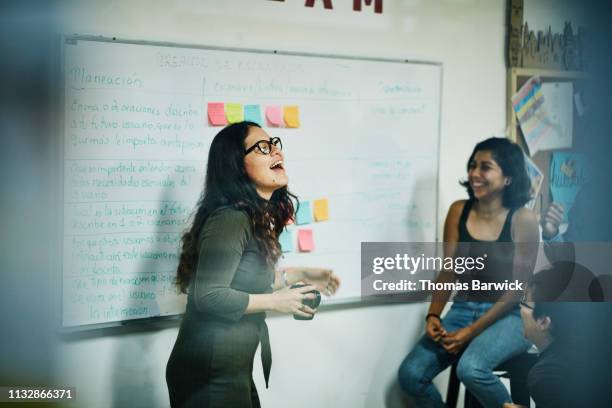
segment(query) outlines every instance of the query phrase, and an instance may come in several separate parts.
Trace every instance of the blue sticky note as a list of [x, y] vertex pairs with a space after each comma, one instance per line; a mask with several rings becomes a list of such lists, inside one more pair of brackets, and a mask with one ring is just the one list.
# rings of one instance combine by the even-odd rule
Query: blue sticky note
[[309, 201], [299, 202], [299, 208], [296, 215], [296, 224], [299, 225], [308, 224], [312, 222], [312, 214], [311, 210], [310, 203]]
[[286, 229], [281, 232], [281, 233], [279, 237], [279, 242], [281, 246], [281, 249], [283, 253], [288, 252], [292, 252], [293, 250], [293, 245], [292, 232]]
[[261, 110], [259, 105], [245, 105], [244, 108], [244, 120], [246, 121], [250, 121], [258, 124], [261, 126], [262, 123], [261, 118]]

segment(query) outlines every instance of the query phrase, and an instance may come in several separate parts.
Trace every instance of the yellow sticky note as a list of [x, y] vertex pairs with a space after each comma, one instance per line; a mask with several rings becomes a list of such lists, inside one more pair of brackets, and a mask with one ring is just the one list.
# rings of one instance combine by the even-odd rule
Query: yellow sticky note
[[242, 104], [232, 103], [225, 103], [225, 111], [227, 119], [230, 124], [240, 122], [244, 120], [243, 108]]
[[314, 201], [314, 215], [315, 221], [319, 222], [320, 221], [324, 221], [329, 219], [328, 212], [328, 200], [326, 199], [319, 199]]
[[283, 110], [284, 116], [284, 120], [287, 127], [292, 128], [300, 128], [299, 111], [299, 106], [284, 106]]

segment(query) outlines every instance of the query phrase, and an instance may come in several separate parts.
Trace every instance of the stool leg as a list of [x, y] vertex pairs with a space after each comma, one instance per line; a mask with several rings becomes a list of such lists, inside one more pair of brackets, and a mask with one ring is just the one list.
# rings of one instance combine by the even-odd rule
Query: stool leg
[[510, 374], [510, 384], [511, 396], [514, 403], [528, 407], [530, 407], [530, 396], [526, 379], [526, 376], [517, 376]]
[[483, 408], [483, 407], [475, 396], [466, 388], [465, 392], [464, 403], [464, 408]]
[[456, 364], [452, 364], [451, 368], [447, 390], [446, 403], [447, 407], [452, 408], [456, 408], [457, 404], [460, 384], [456, 374]]

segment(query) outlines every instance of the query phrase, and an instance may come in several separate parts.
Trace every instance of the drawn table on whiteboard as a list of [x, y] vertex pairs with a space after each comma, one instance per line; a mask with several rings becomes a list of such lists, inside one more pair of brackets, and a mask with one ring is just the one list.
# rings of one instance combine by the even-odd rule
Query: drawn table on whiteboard
[[[202, 190], [208, 146], [220, 127], [211, 126], [207, 118], [207, 103], [218, 102], [265, 106], [298, 106], [299, 128], [263, 126], [270, 135], [282, 138], [291, 190], [303, 201], [328, 200], [328, 220], [290, 226], [292, 241], [280, 264], [331, 267], [344, 281], [337, 295], [338, 302], [360, 299], [360, 242], [365, 241], [432, 241], [436, 239], [441, 66], [437, 64], [207, 48], [78, 37], [66, 38], [63, 48], [64, 104], [63, 160], [64, 182], [64, 220], [62, 272], [62, 327], [100, 324], [183, 313], [185, 298], [177, 295], [173, 285], [181, 236]], [[297, 243], [298, 229], [311, 229], [314, 251], [299, 253]]]

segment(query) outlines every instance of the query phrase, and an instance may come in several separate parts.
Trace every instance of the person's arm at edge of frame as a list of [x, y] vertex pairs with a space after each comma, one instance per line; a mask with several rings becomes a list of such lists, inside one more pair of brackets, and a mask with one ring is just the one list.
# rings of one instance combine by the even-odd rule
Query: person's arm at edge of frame
[[571, 236], [575, 235], [576, 225], [581, 221], [576, 218], [576, 207], [580, 205], [581, 197], [577, 197], [574, 206], [568, 216], [568, 228], [564, 234], [560, 234], [559, 227], [564, 218], [564, 209], [562, 205], [555, 202], [551, 203], [544, 216], [541, 222], [544, 253], [551, 262], [562, 261], [566, 261], [575, 262], [575, 251]]

